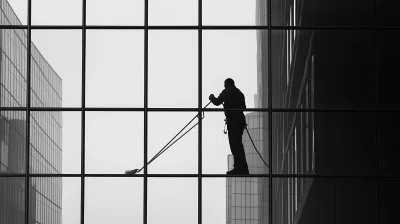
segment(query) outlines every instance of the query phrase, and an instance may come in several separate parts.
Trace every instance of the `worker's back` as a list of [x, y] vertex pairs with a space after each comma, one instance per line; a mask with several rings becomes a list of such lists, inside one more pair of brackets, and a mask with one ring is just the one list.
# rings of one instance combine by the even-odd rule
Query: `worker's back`
[[[226, 89], [227, 93], [227, 96], [224, 102], [224, 108], [227, 109], [246, 109], [245, 99], [244, 95], [239, 89], [234, 86], [230, 87], [231, 88]], [[245, 122], [245, 117], [243, 113], [243, 111], [225, 111], [225, 115], [229, 123], [230, 122], [236, 122], [240, 123]]]

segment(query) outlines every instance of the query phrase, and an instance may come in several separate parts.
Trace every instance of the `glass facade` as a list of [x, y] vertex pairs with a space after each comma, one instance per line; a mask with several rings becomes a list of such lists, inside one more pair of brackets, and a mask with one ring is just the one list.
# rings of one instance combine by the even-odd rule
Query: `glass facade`
[[[114, 2], [91, 0], [60, 0], [60, 6], [49, 1], [28, 0], [27, 25], [22, 25], [7, 2], [1, 0], [1, 90], [0, 113], [1, 142], [0, 161], [0, 223], [68, 223], [63, 215], [69, 199], [66, 189], [74, 195], [75, 223], [219, 223], [236, 224], [399, 223], [398, 210], [400, 179], [397, 151], [399, 147], [400, 104], [395, 80], [399, 55], [400, 19], [394, 1], [385, 0], [119, 0]], [[220, 94], [224, 80], [228, 77], [235, 79], [236, 86], [245, 94], [247, 108], [244, 112], [248, 126], [243, 135], [243, 142], [250, 175], [227, 176], [225, 172], [233, 167], [227, 136], [222, 134], [225, 109], [208, 104], [208, 94]], [[68, 81], [52, 68], [32, 42], [30, 35], [33, 30], [77, 30], [79, 45], [71, 40], [70, 46], [81, 47], [81, 72], [72, 72], [82, 80], [74, 95], [64, 86], [73, 86], [77, 79], [62, 87]], [[71, 144], [75, 150], [67, 160], [70, 164], [64, 169], [66, 153], [62, 135], [72, 132], [79, 144]], [[72, 108], [61, 104], [68, 94], [82, 98]], [[192, 117], [191, 132], [178, 132]], [[171, 139], [177, 132], [186, 135], [175, 144]], [[48, 21], [42, 21], [39, 15], [45, 4]], [[124, 170], [143, 167], [137, 174], [124, 174]], [[65, 131], [68, 125], [81, 128], [80, 133]], [[71, 188], [64, 188], [64, 179], [75, 179]], [[80, 114], [72, 116], [62, 125], [68, 113]], [[64, 16], [67, 10], [72, 16]]]
[[[26, 176], [27, 155], [26, 142], [29, 140], [29, 173], [59, 174], [62, 170], [62, 136], [62, 117], [60, 112], [53, 111], [47, 112], [29, 111], [29, 129], [26, 129], [27, 119], [27, 112], [23, 110], [9, 110], [1, 110], [0, 121], [0, 136], [1, 142], [0, 149], [0, 174], [9, 176], [0, 178], [0, 223], [25, 223], [26, 203], [27, 191], [29, 196], [29, 223], [61, 223], [61, 204], [62, 182], [60, 178], [49, 177], [43, 178], [32, 178]], [[7, 0], [2, 0], [0, 4], [1, 18], [0, 25], [3, 26], [0, 31], [0, 44], [1, 53], [0, 57], [1, 79], [1, 97], [0, 102], [1, 108], [23, 109], [27, 107], [27, 78], [28, 38], [26, 29], [12, 29], [2, 28], [8, 25], [22, 25]], [[30, 74], [31, 80], [31, 95], [30, 107], [61, 107], [62, 81], [32, 42], [31, 47], [31, 70]], [[25, 177], [14, 177], [13, 174], [25, 175]], [[27, 182], [30, 190], [26, 191]], [[25, 134], [29, 131], [29, 138]]]

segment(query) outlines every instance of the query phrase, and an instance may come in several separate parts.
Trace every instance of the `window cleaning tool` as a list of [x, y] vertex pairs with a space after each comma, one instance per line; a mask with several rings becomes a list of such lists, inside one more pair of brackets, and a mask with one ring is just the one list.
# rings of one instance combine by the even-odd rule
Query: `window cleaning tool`
[[[197, 123], [195, 124], [185, 132], [178, 138], [177, 138], [179, 134], [183, 132], [199, 115], [197, 115], [191, 119], [173, 138], [151, 159], [147, 164], [148, 165], [156, 159], [174, 144], [190, 131], [199, 124]], [[143, 167], [139, 169], [128, 170], [124, 173], [127, 174], [135, 174], [143, 170], [144, 169], [144, 165]], [[207, 107], [212, 102], [210, 101], [203, 109]], [[201, 119], [204, 119], [205, 115], [203, 111], [203, 117], [202, 115]]]

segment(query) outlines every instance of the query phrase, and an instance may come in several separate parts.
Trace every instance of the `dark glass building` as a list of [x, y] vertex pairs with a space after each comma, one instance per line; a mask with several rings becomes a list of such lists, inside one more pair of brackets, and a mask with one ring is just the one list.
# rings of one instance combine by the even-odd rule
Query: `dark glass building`
[[[26, 111], [17, 109], [26, 107], [27, 75], [27, 34], [25, 29], [0, 29], [0, 61], [1, 81], [0, 92], [1, 90], [0, 107], [13, 108], [17, 110], [2, 110], [0, 116], [0, 173], [5, 174], [24, 174], [26, 170]], [[60, 112], [43, 112], [35, 111], [30, 114], [29, 172], [34, 174], [38, 173], [47, 174], [60, 174], [62, 167], [62, 132], [62, 118]], [[29, 200], [30, 204], [29, 213], [29, 223], [61, 223], [61, 211], [62, 203], [61, 199], [62, 187], [61, 178], [42, 177], [29, 179]], [[31, 107], [61, 107], [62, 97], [62, 80], [47, 62], [36, 47], [31, 42]], [[0, 223], [24, 223], [25, 217], [25, 177], [0, 177]], [[21, 25], [20, 21], [7, 1], [0, 0], [0, 25]]]
[[[272, 138], [272, 152], [264, 152], [265, 158], [272, 154], [272, 202], [260, 204], [260, 211], [269, 211], [268, 206], [272, 206], [272, 222], [277, 224], [350, 223], [398, 223], [399, 219], [397, 215], [399, 180], [393, 177], [399, 174], [395, 152], [399, 147], [399, 142], [395, 140], [399, 135], [399, 115], [395, 112], [400, 106], [396, 91], [396, 85], [390, 77], [397, 69], [396, 64], [399, 30], [387, 28], [397, 26], [399, 20], [390, 17], [390, 4], [383, 4], [387, 1], [330, 1], [304, 0], [271, 0], [271, 33], [266, 29], [258, 29], [257, 34], [258, 58], [258, 108], [273, 108], [272, 116], [271, 133], [264, 131], [261, 138], [266, 139]], [[232, 204], [235, 191], [240, 184], [234, 184], [236, 178], [227, 178], [227, 223], [270, 223], [260, 215], [257, 220], [249, 219], [236, 221], [234, 217], [243, 217], [244, 213], [239, 210], [234, 211], [234, 206], [247, 206], [243, 200], [237, 204]], [[257, 5], [257, 24], [263, 26], [268, 25], [268, 1], [258, 0]], [[263, 187], [258, 187], [258, 194], [263, 195], [263, 190], [268, 190], [268, 181], [265, 181]], [[259, 125], [266, 124], [269, 117], [260, 117]], [[250, 154], [246, 154], [249, 166], [253, 165]], [[249, 194], [252, 190], [242, 190], [242, 194]], [[260, 174], [256, 170], [251, 169], [251, 174]], [[263, 149], [268, 149], [269, 145], [264, 145]]]

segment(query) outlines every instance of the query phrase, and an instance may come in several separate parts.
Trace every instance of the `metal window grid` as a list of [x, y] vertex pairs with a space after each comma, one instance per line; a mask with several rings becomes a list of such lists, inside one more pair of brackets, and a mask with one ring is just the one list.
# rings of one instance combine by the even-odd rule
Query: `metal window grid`
[[[31, 43], [31, 31], [35, 29], [43, 30], [62, 29], [82, 30], [82, 88], [81, 107], [60, 108], [36, 107], [31, 107], [31, 44], [27, 45], [27, 78], [26, 107], [1, 107], [0, 110], [11, 111], [26, 111], [26, 149], [25, 174], [0, 174], [0, 177], [25, 177], [25, 224], [29, 223], [29, 178], [34, 177], [81, 177], [81, 223], [84, 224], [85, 210], [85, 177], [129, 177], [123, 174], [85, 174], [85, 111], [139, 111], [144, 112], [144, 173], [130, 176], [132, 178], [143, 178], [143, 223], [147, 224], [147, 186], [149, 177], [173, 177], [177, 178], [198, 177], [198, 223], [202, 223], [202, 178], [222, 178], [227, 176], [223, 174], [202, 174], [202, 123], [201, 116], [198, 117], [198, 174], [148, 174], [147, 170], [148, 112], [185, 111], [197, 111], [200, 116], [202, 112], [221, 112], [225, 109], [213, 108], [202, 109], [202, 30], [268, 30], [268, 64], [271, 65], [271, 51], [272, 41], [271, 34], [273, 30], [371, 30], [374, 34], [374, 50], [376, 30], [400, 30], [398, 26], [376, 26], [376, 0], [374, 0], [373, 25], [369, 27], [347, 26], [277, 26], [271, 25], [272, 17], [271, 0], [267, 0], [268, 12], [267, 26], [202, 26], [202, 0], [198, 0], [198, 26], [154, 26], [148, 24], [149, 16], [149, 0], [144, 0], [144, 26], [124, 26], [114, 25], [110, 26], [94, 25], [86, 25], [86, 0], [82, 0], [82, 25], [75, 26], [61, 25], [32, 25], [32, 0], [28, 0], [28, 12], [27, 25], [0, 25], [0, 29], [27, 29], [27, 43]], [[87, 29], [116, 30], [144, 30], [144, 108], [106, 108], [86, 107], [86, 91], [85, 87], [86, 73], [86, 33]], [[148, 108], [148, 30], [198, 30], [198, 108]], [[81, 111], [81, 174], [33, 174], [29, 173], [30, 129], [30, 111]], [[245, 109], [244, 111], [268, 112], [268, 137], [272, 140], [272, 113], [277, 112], [361, 112], [365, 113], [400, 112], [400, 109], [362, 108], [273, 108], [272, 101], [272, 69], [269, 65], [267, 77], [268, 81], [268, 108], [257, 108]], [[299, 177], [308, 178], [358, 178], [375, 179], [377, 187], [377, 197], [379, 188], [378, 182], [379, 178], [399, 178], [399, 176], [378, 174], [378, 169], [375, 175], [332, 175], [310, 174], [273, 174], [272, 165], [268, 174], [253, 174], [248, 177], [261, 177], [269, 179], [269, 223], [273, 224], [273, 208], [272, 204], [273, 178], [294, 178]], [[269, 164], [272, 164], [272, 150], [269, 151]], [[375, 89], [376, 85], [377, 74], [375, 65], [374, 69]], [[272, 141], [269, 141], [269, 149], [273, 147]]]

